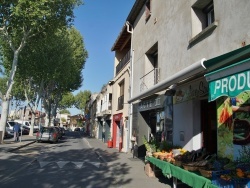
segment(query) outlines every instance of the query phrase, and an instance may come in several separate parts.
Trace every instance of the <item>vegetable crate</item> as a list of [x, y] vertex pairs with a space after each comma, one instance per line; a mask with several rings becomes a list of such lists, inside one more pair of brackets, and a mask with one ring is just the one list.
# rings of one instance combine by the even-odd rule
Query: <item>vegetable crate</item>
[[250, 179], [248, 178], [241, 178], [233, 177], [230, 175], [232, 171], [230, 170], [223, 170], [221, 171], [212, 171], [212, 183], [217, 186], [223, 188], [250, 188]]

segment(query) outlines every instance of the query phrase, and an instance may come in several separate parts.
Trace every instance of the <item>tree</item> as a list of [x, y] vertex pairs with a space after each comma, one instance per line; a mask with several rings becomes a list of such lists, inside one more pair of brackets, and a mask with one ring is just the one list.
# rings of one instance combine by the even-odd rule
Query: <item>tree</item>
[[74, 104], [75, 101], [74, 96], [74, 95], [70, 92], [67, 93], [62, 96], [62, 100], [59, 102], [58, 108], [61, 109], [71, 108]]
[[86, 103], [91, 95], [91, 91], [87, 90], [83, 90], [85, 91], [80, 91], [79, 93], [75, 95], [75, 105], [74, 105], [75, 107], [83, 112], [85, 108]]
[[64, 124], [67, 120], [65, 119], [67, 118], [62, 117], [61, 120]]
[[[44, 102], [45, 110], [48, 106], [48, 115], [51, 110], [54, 119], [56, 116], [56, 114], [59, 103], [62, 99], [62, 96], [68, 92], [71, 92], [76, 90], [81, 86], [83, 78], [82, 77], [82, 70], [84, 67], [88, 54], [84, 46], [83, 39], [79, 31], [72, 27], [67, 30], [67, 35], [65, 35], [63, 42], [68, 44], [63, 50], [59, 52], [61, 59], [56, 62], [63, 63], [56, 68], [56, 75], [54, 75], [53, 79], [50, 79], [50, 82], [52, 82], [47, 90], [51, 93], [44, 95], [50, 98], [48, 99], [45, 98]], [[53, 54], [58, 54], [57, 52]], [[67, 52], [63, 53], [65, 51]], [[47, 119], [50, 120], [50, 118]]]
[[[79, 5], [83, 2], [80, 0], [68, 0], [58, 1], [42, 0], [38, 1], [22, 0], [9, 0], [1, 2], [0, 7], [0, 38], [1, 46], [5, 46], [4, 47], [3, 51], [11, 49], [13, 53], [12, 63], [9, 66], [9, 70], [7, 86], [7, 90], [5, 93], [1, 93], [2, 105], [2, 114], [0, 124], [0, 131], [3, 131], [3, 135], [4, 135], [9, 105], [9, 100], [11, 96], [11, 93], [14, 82], [13, 83], [18, 63], [18, 59], [21, 52], [28, 43], [31, 38], [36, 36], [39, 34], [45, 36], [48, 31], [55, 30], [58, 28], [60, 28], [72, 23], [74, 16], [73, 10], [76, 5]], [[7, 49], [7, 44], [10, 49]]]
[[60, 114], [71, 114], [69, 110], [65, 109], [64, 109], [60, 111]]

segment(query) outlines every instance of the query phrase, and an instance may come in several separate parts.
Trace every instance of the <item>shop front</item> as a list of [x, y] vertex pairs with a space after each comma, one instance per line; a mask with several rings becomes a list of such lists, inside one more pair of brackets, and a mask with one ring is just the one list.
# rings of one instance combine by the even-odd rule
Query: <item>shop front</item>
[[208, 103], [208, 84], [204, 77], [201, 77], [185, 83], [178, 84], [171, 90], [167, 89], [163, 94], [159, 95], [155, 94], [149, 97], [140, 100], [137, 106], [137, 115], [133, 117], [133, 127], [132, 134], [136, 137], [138, 144], [138, 157], [144, 157], [146, 152], [144, 145], [141, 141], [145, 135], [148, 141], [154, 139], [159, 145], [164, 144], [178, 146], [190, 151], [194, 150], [205, 149], [207, 152], [212, 154], [217, 152], [217, 144], [216, 113], [216, 106], [215, 102]]
[[[216, 135], [216, 106], [214, 102], [208, 104], [208, 85], [204, 77], [201, 77], [186, 83], [178, 85], [176, 88], [176, 92], [173, 98], [173, 127], [172, 131], [173, 139], [173, 144], [181, 146], [190, 151], [194, 150], [198, 150], [202, 148], [206, 149], [207, 152], [212, 153], [216, 153], [217, 144]], [[170, 129], [167, 135], [170, 135]]]
[[120, 113], [118, 114], [113, 115], [113, 127], [112, 132], [113, 134], [112, 139], [113, 143], [113, 147], [119, 149], [120, 152], [123, 146], [123, 129], [124, 131], [123, 115], [124, 114]]
[[138, 156], [136, 157], [144, 157], [146, 152], [144, 145], [142, 142], [142, 138], [145, 137], [148, 141], [153, 140], [157, 141], [155, 142], [160, 142], [164, 139], [166, 127], [165, 126], [165, 114], [164, 107], [165, 95], [158, 95], [154, 95], [143, 99], [142, 98], [138, 105], [137, 112], [138, 114], [136, 118], [134, 118], [134, 122], [133, 127], [132, 134], [136, 139], [138, 146]]
[[218, 156], [226, 157], [234, 161], [238, 160], [243, 162], [250, 162], [249, 158], [250, 146], [250, 58], [244, 60], [219, 69], [217, 69], [205, 75], [206, 78], [209, 83], [209, 102], [216, 101], [217, 111], [217, 127], [218, 135], [217, 133], [218, 145]]
[[[173, 152], [167, 152], [163, 151], [150, 153], [151, 148], [147, 149], [147, 154], [146, 159], [148, 163], [159, 168], [168, 177], [173, 177], [173, 186], [176, 188], [178, 179], [192, 187], [249, 187], [250, 185], [250, 120], [250, 45], [242, 48], [212, 59], [203, 62], [202, 66], [206, 68], [206, 75], [190, 81], [176, 82], [175, 93], [172, 99], [172, 106], [170, 97], [165, 96], [165, 102], [162, 108], [164, 111], [166, 140], [182, 147], [179, 152], [184, 151], [185, 156], [189, 155], [194, 156], [207, 156], [204, 158], [193, 158], [189, 161], [176, 158]], [[137, 106], [141, 107], [140, 114], [148, 119], [152, 122], [152, 115], [156, 110], [148, 109], [150, 103], [141, 99], [141, 103]], [[142, 129], [138, 129], [139, 135], [145, 134]], [[141, 123], [139, 127], [147, 121], [137, 121]], [[150, 124], [149, 126], [148, 133], [152, 132]], [[172, 122], [172, 126], [167, 126], [168, 122]], [[181, 161], [181, 165], [176, 163]], [[136, 100], [137, 96], [131, 101]], [[205, 162], [204, 165], [200, 161]], [[203, 174], [204, 170], [207, 174]]]

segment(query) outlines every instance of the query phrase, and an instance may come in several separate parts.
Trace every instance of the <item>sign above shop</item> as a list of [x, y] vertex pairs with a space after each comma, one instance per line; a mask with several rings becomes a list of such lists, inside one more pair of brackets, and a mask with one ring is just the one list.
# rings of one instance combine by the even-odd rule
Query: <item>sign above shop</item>
[[146, 100], [142, 100], [139, 104], [138, 109], [139, 111], [143, 111], [159, 108], [163, 108], [165, 96], [164, 95], [160, 95], [162, 96], [159, 96], [155, 98], [151, 98]]
[[246, 60], [238, 63], [205, 75], [209, 83], [209, 101], [212, 101], [222, 96], [225, 96], [234, 97], [240, 94], [241, 92], [246, 91], [250, 91], [250, 73], [249, 66], [250, 68], [250, 63], [249, 59]]
[[250, 90], [250, 71], [246, 71], [241, 73], [229, 76], [225, 78], [220, 79], [209, 83], [210, 95], [210, 101], [214, 100], [221, 96], [227, 96], [231, 97], [236, 96], [242, 92], [245, 91]]
[[185, 85], [181, 86], [177, 88], [176, 93], [174, 97], [173, 102], [175, 104], [181, 103], [186, 101], [201, 97], [204, 97], [208, 95], [208, 85], [205, 79], [203, 78], [202, 78], [189, 83]]
[[116, 121], [120, 121], [122, 118], [122, 113], [118, 114], [116, 114], [113, 116], [113, 120]]

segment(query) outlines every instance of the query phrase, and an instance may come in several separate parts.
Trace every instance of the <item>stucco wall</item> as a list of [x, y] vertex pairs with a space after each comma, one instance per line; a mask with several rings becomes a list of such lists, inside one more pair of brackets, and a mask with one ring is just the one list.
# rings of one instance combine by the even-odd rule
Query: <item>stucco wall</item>
[[[174, 105], [174, 109], [173, 132], [173, 141], [174, 145], [179, 145], [190, 151], [199, 149], [201, 146], [201, 135], [200, 130], [201, 132], [200, 126], [201, 128], [200, 117], [200, 105], [199, 101], [193, 101], [191, 100], [189, 101]], [[184, 132], [184, 141], [180, 141], [180, 132]]]
[[134, 52], [134, 63], [133, 78], [134, 82], [133, 96], [140, 94], [140, 78], [147, 73], [150, 66], [146, 65], [146, 59], [145, 54], [154, 44], [158, 42], [158, 62], [160, 69], [160, 80], [163, 80], [186, 67], [204, 58], [209, 59], [233, 50], [242, 47], [242, 42], [250, 43], [250, 18], [249, 13], [250, 5], [250, 1], [246, 0], [214, 0], [215, 19], [218, 23], [218, 25], [213, 32], [212, 32], [201, 41], [192, 46], [189, 46], [189, 41], [193, 36], [193, 32], [195, 25], [191, 15], [192, 10], [191, 6], [196, 1], [177, 0], [171, 0], [165, 1], [152, 1], [151, 18], [146, 23], [145, 18], [144, 9], [142, 10], [135, 23], [133, 36], [132, 40]]

